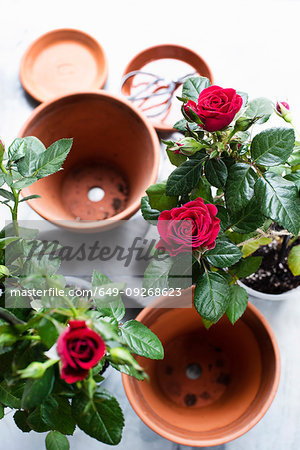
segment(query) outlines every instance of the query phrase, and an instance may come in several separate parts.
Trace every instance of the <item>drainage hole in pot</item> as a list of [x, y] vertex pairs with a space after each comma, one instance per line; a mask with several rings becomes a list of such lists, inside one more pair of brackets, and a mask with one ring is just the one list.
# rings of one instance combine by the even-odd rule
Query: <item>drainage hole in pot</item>
[[202, 370], [201, 366], [196, 363], [190, 363], [186, 368], [186, 372], [185, 372], [188, 379], [195, 380], [197, 379], [201, 376], [202, 372]]
[[101, 188], [96, 186], [92, 188], [91, 188], [88, 193], [88, 197], [90, 201], [94, 202], [98, 202], [102, 200], [105, 194], [104, 190]]

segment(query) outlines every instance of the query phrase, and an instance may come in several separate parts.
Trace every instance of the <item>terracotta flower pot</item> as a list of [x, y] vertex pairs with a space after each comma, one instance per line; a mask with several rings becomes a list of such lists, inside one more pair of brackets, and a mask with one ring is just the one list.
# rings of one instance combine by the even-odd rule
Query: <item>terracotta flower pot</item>
[[[165, 358], [161, 361], [154, 361], [137, 358], [149, 374], [150, 382], [137, 380], [123, 375], [123, 384], [130, 403], [142, 420], [153, 430], [165, 438], [183, 445], [202, 447], [224, 444], [244, 434], [262, 418], [271, 404], [278, 387], [280, 374], [280, 357], [275, 337], [265, 318], [251, 303], [241, 318], [233, 327], [225, 317], [207, 331], [204, 327], [200, 317], [194, 308], [163, 309], [165, 299], [159, 299], [158, 304], [161, 308], [146, 308], [138, 315], [137, 319], [152, 329], [162, 341], [165, 349]], [[184, 292], [181, 303], [192, 293]]]
[[[149, 71], [146, 67], [150, 63], [161, 60], [169, 61], [174, 60], [180, 61], [187, 64], [186, 73], [182, 73], [181, 76], [194, 71], [195, 73], [208, 78], [213, 84], [213, 76], [210, 68], [204, 59], [194, 51], [184, 46], [173, 44], [160, 44], [143, 50], [133, 57], [124, 70], [123, 76], [127, 75], [129, 72], [144, 70]], [[170, 119], [170, 114], [168, 113], [165, 118], [161, 116], [150, 118], [157, 131], [162, 132], [171, 132], [175, 131], [173, 127], [176, 120]], [[122, 85], [122, 92], [126, 97], [132, 94], [132, 88], [134, 84], [134, 78], [130, 78]], [[174, 94], [174, 97], [171, 109], [180, 111], [180, 107], [181, 103], [177, 101]], [[176, 91], [176, 95], [180, 95], [181, 87]], [[164, 65], [168, 65], [167, 61]], [[153, 71], [154, 71], [153, 67], [150, 71]], [[162, 76], [158, 72], [157, 75]], [[180, 114], [178, 119], [180, 119]]]
[[102, 88], [106, 81], [108, 73], [108, 65], [105, 53], [101, 45], [90, 35], [82, 31], [74, 29], [56, 29], [42, 35], [31, 44], [23, 56], [20, 67], [20, 81], [29, 94], [38, 101], [47, 101], [59, 96], [85, 89], [95, 89]]
[[[77, 93], [61, 97], [39, 106], [33, 113], [20, 132], [19, 136], [36, 136], [47, 146], [58, 139], [73, 137], [73, 146], [64, 164], [64, 170], [39, 181], [22, 191], [24, 196], [39, 194], [42, 198], [28, 201], [29, 205], [42, 217], [55, 224], [74, 231], [96, 232], [108, 227], [107, 219], [112, 218], [116, 221], [129, 218], [139, 209], [141, 198], [148, 186], [155, 182], [158, 173], [160, 148], [156, 132], [148, 120], [127, 101], [102, 91]], [[103, 199], [91, 196], [95, 189], [104, 195]]]

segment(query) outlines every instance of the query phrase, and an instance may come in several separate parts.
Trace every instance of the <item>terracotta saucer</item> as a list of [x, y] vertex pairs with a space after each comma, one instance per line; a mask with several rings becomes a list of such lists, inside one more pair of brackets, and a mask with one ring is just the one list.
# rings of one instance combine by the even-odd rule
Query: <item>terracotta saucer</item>
[[97, 41], [92, 37], [84, 32], [73, 29], [57, 29], [49, 32], [43, 35], [33, 42], [27, 50], [22, 59], [20, 69], [20, 79], [23, 86], [28, 93], [37, 100], [43, 102], [70, 93], [85, 90], [102, 88], [107, 78], [108, 70], [107, 60], [103, 49]]
[[[164, 44], [151, 47], [144, 50], [137, 54], [129, 63], [125, 69], [123, 75], [124, 82], [121, 90], [122, 94], [128, 97], [135, 93], [134, 88], [135, 84], [142, 85], [145, 81], [152, 82], [153, 78], [138, 80], [143, 75], [138, 75], [125, 79], [126, 75], [135, 71], [151, 72], [169, 81], [174, 81], [188, 74], [192, 76], [200, 75], [209, 78], [213, 84], [213, 75], [208, 65], [203, 58], [194, 51], [188, 48], [179, 45], [171, 44]], [[174, 93], [170, 109], [165, 113], [156, 117], [148, 117], [158, 132], [172, 132], [174, 123], [181, 118], [180, 111], [180, 107], [181, 103], [175, 97], [181, 94], [181, 85]], [[137, 102], [134, 102], [136, 106], [139, 106]]]

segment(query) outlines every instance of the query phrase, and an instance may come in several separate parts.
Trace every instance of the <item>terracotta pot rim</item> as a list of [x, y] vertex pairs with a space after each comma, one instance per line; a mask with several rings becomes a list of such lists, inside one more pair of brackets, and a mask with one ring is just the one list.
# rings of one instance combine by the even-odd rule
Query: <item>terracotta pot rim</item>
[[[203, 57], [202, 57], [194, 50], [182, 45], [171, 43], [162, 44], [154, 45], [142, 50], [133, 57], [126, 66], [122, 75], [123, 78], [127, 73], [129, 73], [131, 69], [130, 69], [135, 60], [145, 53], [161, 48], [177, 48], [183, 50], [197, 58], [201, 63], [205, 65], [209, 74], [210, 79], [212, 84], [214, 83], [214, 79], [210, 67]], [[160, 122], [153, 121], [153, 125], [158, 132], [174, 132], [177, 130], [172, 127], [167, 125]], [[164, 56], [159, 58], [154, 58], [158, 60], [168, 58]], [[153, 59], [149, 59], [149, 62], [153, 61]], [[181, 60], [180, 58], [172, 58], [175, 59]], [[183, 62], [188, 62], [183, 60], [182, 60]], [[123, 94], [123, 89], [121, 91]]]
[[[192, 439], [188, 437], [174, 436], [174, 434], [167, 430], [162, 430], [156, 423], [152, 421], [150, 415], [145, 414], [143, 409], [136, 401], [133, 389], [132, 388], [133, 383], [138, 383], [138, 381], [125, 374], [122, 375], [123, 386], [127, 397], [132, 407], [136, 413], [146, 425], [156, 433], [169, 440], [182, 445], [201, 447], [211, 447], [224, 444], [233, 440], [243, 435], [255, 426], [263, 417], [271, 405], [278, 389], [280, 379], [281, 363], [279, 348], [275, 335], [269, 323], [260, 311], [250, 302], [248, 302], [248, 308], [259, 320], [265, 329], [270, 339], [274, 353], [275, 367], [276, 365], [272, 387], [272, 388], [266, 401], [260, 411], [245, 425], [235, 432], [230, 432], [225, 436], [219, 438], [207, 439]], [[145, 307], [138, 315], [136, 319], [141, 322], [154, 308], [150, 307]], [[161, 303], [160, 298], [154, 304]]]
[[252, 288], [251, 288], [242, 282], [238, 281], [239, 285], [243, 287], [248, 293], [248, 294], [253, 296], [254, 297], [262, 300], [275, 301], [284, 301], [294, 297], [295, 294], [299, 292], [300, 294], [300, 286], [299, 286], [288, 291], [286, 291], [280, 294], [272, 294], [261, 292]]
[[[25, 67], [26, 61], [30, 53], [37, 44], [49, 36], [64, 32], [71, 32], [79, 34], [85, 37], [90, 40], [101, 53], [103, 57], [103, 70], [101, 74], [98, 79], [98, 85], [99, 89], [103, 88], [107, 80], [108, 74], [108, 60], [104, 49], [100, 43], [91, 35], [85, 31], [74, 28], [57, 28], [49, 31], [41, 35], [34, 40], [27, 48], [21, 59], [19, 72], [19, 76], [21, 83], [25, 90], [29, 93], [31, 97], [37, 101], [42, 103], [51, 101], [53, 99], [49, 99], [45, 100], [36, 95], [33, 89], [32, 91], [31, 85], [28, 81], [25, 72]], [[54, 97], [54, 99], [59, 97]]]
[[[147, 130], [152, 143], [153, 153], [153, 163], [152, 174], [149, 182], [149, 186], [156, 181], [159, 169], [160, 157], [160, 143], [156, 132], [153, 126], [147, 117], [130, 102], [128, 100], [103, 90], [84, 90], [57, 97], [41, 104], [36, 108], [35, 108], [30, 116], [23, 125], [18, 134], [18, 137], [23, 137], [25, 131], [31, 123], [35, 121], [39, 114], [54, 104], [61, 102], [72, 97], [87, 96], [106, 97], [106, 98], [121, 104], [125, 105], [138, 116]], [[115, 222], [126, 219], [134, 214], [140, 209], [141, 197], [139, 197], [128, 207], [108, 220], [79, 222], [68, 220], [57, 220], [40, 213], [36, 207], [34, 200], [28, 200], [27, 203], [32, 209], [44, 219], [57, 226], [65, 228], [72, 231], [91, 232], [97, 232], [102, 229], [109, 227]], [[21, 191], [23, 197], [27, 196], [27, 187]]]

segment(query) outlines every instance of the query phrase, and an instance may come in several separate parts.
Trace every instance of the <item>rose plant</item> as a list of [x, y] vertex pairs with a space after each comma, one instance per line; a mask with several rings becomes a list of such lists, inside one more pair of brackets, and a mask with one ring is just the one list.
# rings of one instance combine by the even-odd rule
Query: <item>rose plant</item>
[[14, 410], [15, 425], [24, 432], [48, 432], [45, 445], [48, 450], [65, 450], [70, 447], [66, 436], [73, 434], [77, 426], [87, 434], [101, 442], [112, 445], [118, 444], [121, 439], [124, 420], [122, 411], [115, 397], [101, 386], [108, 364], [119, 371], [143, 380], [148, 377], [133, 355], [138, 355], [154, 359], [162, 359], [164, 352], [159, 339], [144, 325], [134, 320], [124, 322], [125, 308], [120, 295], [120, 283], [112, 283], [108, 278], [97, 271], [93, 272], [92, 283], [93, 295], [79, 293], [69, 286], [63, 276], [57, 273], [61, 261], [50, 242], [47, 248], [36, 237], [37, 231], [21, 227], [18, 222], [18, 205], [26, 199], [20, 197], [21, 189], [48, 175], [55, 173], [61, 166], [71, 148], [72, 140], [63, 139], [52, 144], [47, 150], [37, 138], [28, 137], [15, 140], [6, 152], [2, 141], [0, 147], [0, 164], [1, 202], [10, 209], [13, 221], [0, 232], [0, 280], [3, 284], [0, 296], [0, 420], [4, 417], [6, 409]]
[[[180, 255], [191, 253], [192, 278], [191, 283], [195, 285], [194, 300], [195, 307], [208, 327], [219, 320], [225, 312], [231, 322], [235, 323], [246, 309], [248, 298], [246, 290], [238, 284], [238, 280], [249, 276], [259, 268], [262, 258], [252, 254], [262, 246], [271, 244], [289, 252], [288, 259], [289, 268], [294, 276], [300, 275], [300, 246], [294, 244], [298, 242], [300, 223], [300, 142], [296, 141], [289, 104], [282, 102], [275, 104], [265, 98], [258, 98], [248, 102], [248, 94], [210, 85], [209, 79], [202, 77], [192, 77], [184, 83], [181, 97], [183, 118], [173, 126], [185, 136], [175, 141], [165, 141], [167, 154], [175, 168], [166, 181], [151, 185], [141, 203], [143, 217], [157, 227], [160, 238], [156, 248], [167, 255], [160, 267], [151, 261], [145, 273], [144, 286], [148, 289], [156, 285], [166, 288], [170, 287], [170, 274]], [[266, 123], [274, 111], [291, 126], [269, 128], [252, 135], [253, 125]]]

